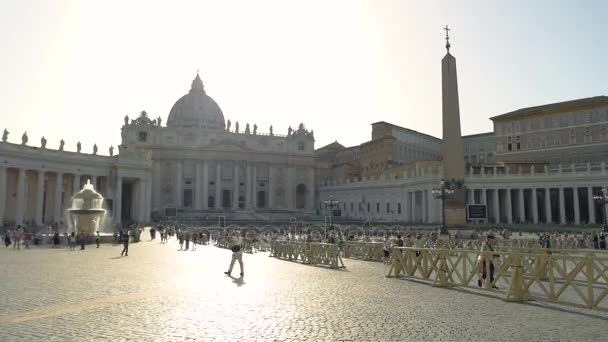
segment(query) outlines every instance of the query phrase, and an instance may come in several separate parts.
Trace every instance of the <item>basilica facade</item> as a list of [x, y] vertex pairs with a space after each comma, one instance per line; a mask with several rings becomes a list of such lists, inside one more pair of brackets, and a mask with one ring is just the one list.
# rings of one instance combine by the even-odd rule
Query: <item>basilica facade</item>
[[23, 134], [21, 143], [11, 143], [8, 138], [9, 132], [5, 132], [0, 148], [0, 222], [11, 225], [24, 224], [35, 226], [64, 222], [74, 194], [89, 180], [106, 200], [105, 206], [114, 224], [123, 224], [127, 222], [148, 222], [154, 217], [221, 215], [234, 218], [263, 220], [273, 215], [307, 214], [315, 211], [315, 187], [314, 134], [301, 123], [294, 129], [290, 127], [286, 135], [273, 132], [272, 126], [262, 132], [256, 125], [233, 123], [225, 119], [218, 104], [206, 94], [201, 78], [197, 75], [192, 82], [190, 90], [174, 104], [163, 127], [161, 118], [151, 119], [145, 111], [134, 118], [125, 117], [121, 131], [122, 141], [115, 156], [112, 149], [109, 156], [98, 155], [96, 146], [92, 154], [83, 153], [79, 143], [77, 152], [63, 151], [63, 141], [58, 149], [48, 148], [44, 139], [39, 147], [28, 144], [27, 134]]

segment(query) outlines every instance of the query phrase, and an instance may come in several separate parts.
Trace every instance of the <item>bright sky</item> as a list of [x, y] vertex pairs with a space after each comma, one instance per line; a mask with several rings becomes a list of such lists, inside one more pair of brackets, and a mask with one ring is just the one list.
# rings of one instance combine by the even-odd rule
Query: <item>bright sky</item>
[[206, 1], [64, 1], [4, 0], [0, 2], [0, 130], [9, 129], [9, 141], [20, 143], [22, 133], [27, 130], [30, 144], [39, 146], [40, 137], [45, 135], [49, 148], [57, 148], [60, 138], [66, 139], [66, 150], [75, 150], [78, 139], [87, 153], [96, 142], [104, 155], [110, 146], [120, 144], [120, 130], [125, 114], [133, 117], [145, 109], [152, 117], [163, 116], [163, 125], [174, 102], [187, 92], [198, 68], [208, 94], [218, 102], [227, 120], [256, 123], [262, 133], [272, 124], [276, 133], [283, 133], [302, 122], [315, 131], [317, 148], [336, 140], [350, 147], [371, 139], [371, 122], [385, 121], [441, 137], [441, 59], [445, 53], [444, 25], [451, 26], [452, 54], [457, 58], [463, 135], [492, 131], [490, 117], [519, 108], [572, 99], [608, 94], [607, 46], [606, 42], [608, 1], [402, 1], [398, 0]]

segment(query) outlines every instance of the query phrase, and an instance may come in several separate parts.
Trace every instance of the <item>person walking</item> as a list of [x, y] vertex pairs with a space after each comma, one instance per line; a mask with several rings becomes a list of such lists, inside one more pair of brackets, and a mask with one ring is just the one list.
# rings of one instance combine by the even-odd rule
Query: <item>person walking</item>
[[14, 230], [13, 237], [13, 249], [15, 249], [15, 248], [19, 250], [22, 237], [22, 230], [21, 232], [19, 225], [15, 231]]
[[383, 263], [385, 264], [389, 264], [390, 256], [391, 249], [392, 245], [390, 238], [387, 236], [386, 236], [384, 241], [383, 248]]
[[121, 237], [121, 241], [123, 245], [123, 249], [121, 253], [121, 256], [128, 256], [129, 240], [129, 232], [127, 231], [122, 231], [120, 237]]
[[239, 237], [235, 237], [232, 242], [232, 248], [231, 246], [232, 256], [231, 262], [227, 272], [223, 272], [227, 275], [230, 276], [235, 263], [237, 261], [239, 262], [240, 270], [241, 271], [240, 276], [243, 277], [244, 275], [244, 269], [242, 255], [242, 251], [241, 247], [242, 243], [242, 239], [239, 235]]
[[[494, 247], [493, 245], [495, 236], [491, 233], [489, 233], [486, 238], [486, 241], [482, 244], [481, 252], [477, 260], [477, 265], [478, 273], [482, 274], [478, 281], [478, 286], [483, 288], [483, 282], [486, 281], [488, 270], [489, 272], [490, 285], [494, 282], [494, 277], [495, 267], [493, 259], [499, 255], [494, 254]], [[499, 288], [496, 285], [492, 285], [492, 288], [497, 289]]]
[[96, 248], [99, 248], [100, 246], [100, 235], [99, 231], [96, 231], [96, 238], [95, 240], [96, 244]]
[[76, 241], [76, 237], [74, 232], [72, 232], [68, 237], [68, 244], [70, 248], [71, 251], [75, 250]]
[[8, 248], [11, 244], [11, 238], [9, 230], [6, 230], [4, 233], [4, 239], [5, 247]]

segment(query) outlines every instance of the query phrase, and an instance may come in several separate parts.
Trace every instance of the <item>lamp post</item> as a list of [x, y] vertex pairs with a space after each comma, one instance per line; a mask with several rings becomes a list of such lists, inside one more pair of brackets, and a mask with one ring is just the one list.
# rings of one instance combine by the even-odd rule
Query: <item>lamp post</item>
[[443, 235], [448, 235], [449, 233], [446, 226], [445, 203], [446, 198], [454, 194], [456, 189], [462, 188], [463, 184], [463, 180], [452, 179], [448, 180], [442, 179], [439, 188], [433, 188], [432, 193], [434, 197], [441, 200], [442, 208], [442, 224], [440, 234]]
[[[333, 199], [333, 195], [329, 195], [329, 199], [324, 201], [325, 206], [326, 208], [329, 207], [330, 209], [330, 218], [329, 223], [331, 229], [332, 227], [333, 207], [337, 207], [339, 205], [339, 201]], [[327, 228], [326, 226], [325, 233], [325, 240], [327, 237]]]
[[608, 228], [608, 215], [606, 211], [606, 209], [608, 202], [608, 197], [606, 193], [604, 188], [602, 188], [600, 193], [597, 194], [593, 196], [593, 200], [602, 206], [603, 212], [603, 221], [604, 229]]

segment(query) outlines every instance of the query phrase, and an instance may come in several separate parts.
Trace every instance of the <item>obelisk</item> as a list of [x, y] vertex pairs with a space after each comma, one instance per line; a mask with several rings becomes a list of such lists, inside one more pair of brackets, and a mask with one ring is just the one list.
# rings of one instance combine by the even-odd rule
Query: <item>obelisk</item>
[[[443, 167], [443, 177], [446, 181], [457, 180], [463, 181], [465, 169], [461, 131], [457, 77], [456, 64], [456, 60], [449, 52], [450, 46], [448, 33], [449, 29], [446, 25], [446, 45], [447, 53], [442, 60], [442, 113], [443, 135], [442, 139]], [[455, 189], [454, 194], [447, 197], [445, 201], [445, 216], [446, 224], [451, 225], [462, 225], [466, 223], [465, 204], [465, 189]]]

